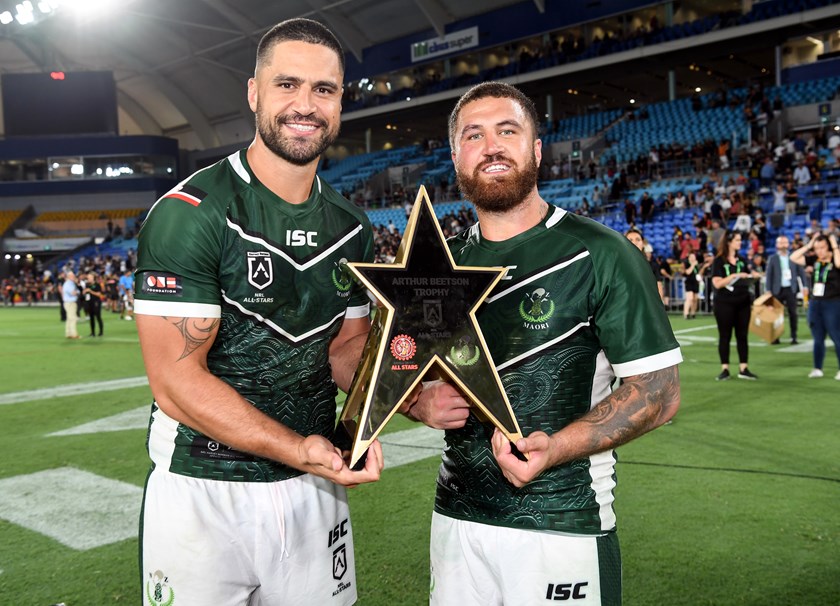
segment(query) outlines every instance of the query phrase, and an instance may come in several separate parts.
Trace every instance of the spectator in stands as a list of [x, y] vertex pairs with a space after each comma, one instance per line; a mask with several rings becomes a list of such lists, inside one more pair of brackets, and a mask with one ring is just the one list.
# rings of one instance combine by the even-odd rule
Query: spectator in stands
[[814, 342], [813, 351], [813, 368], [809, 374], [809, 378], [820, 378], [824, 376], [823, 365], [825, 354], [825, 337], [830, 336], [834, 344], [838, 362], [838, 370], [834, 378], [840, 381], [840, 249], [837, 238], [833, 235], [827, 237], [820, 234], [809, 240], [808, 244], [796, 250], [790, 257], [791, 262], [801, 266], [806, 264], [807, 253], [812, 252], [815, 256], [811, 284], [808, 314], [808, 320]]
[[759, 173], [760, 179], [760, 184], [762, 188], [771, 188], [774, 183], [776, 175], [776, 168], [772, 157], [767, 156], [764, 160]]
[[65, 275], [65, 279], [62, 286], [62, 295], [63, 307], [66, 313], [65, 330], [65, 337], [69, 339], [79, 339], [77, 328], [77, 307], [80, 294], [79, 288], [76, 282], [76, 276], [74, 272], [68, 271]]
[[718, 146], [718, 153], [719, 167], [721, 171], [725, 171], [729, 169], [730, 165], [729, 154], [730, 144], [728, 140], [721, 140]]
[[592, 204], [593, 208], [596, 212], [601, 207], [602, 201], [602, 193], [600, 189], [600, 186], [596, 185], [593, 190], [592, 195]]
[[809, 239], [816, 235], [822, 234], [822, 227], [819, 220], [815, 218], [811, 218], [809, 226], [805, 230], [805, 236]]
[[640, 202], [641, 218], [643, 224], [653, 220], [654, 212], [654, 204], [655, 202], [648, 192], [644, 192]]
[[[624, 235], [640, 252], [644, 253], [645, 247], [645, 240], [641, 231], [633, 227], [632, 227], [626, 231]], [[654, 277], [658, 273], [654, 271]]]
[[748, 213], [746, 208], [742, 208], [738, 215], [736, 217], [733, 227], [734, 230], [739, 232], [743, 235], [747, 235], [751, 232], [752, 224], [752, 219]]
[[679, 225], [674, 225], [672, 234], [671, 245], [671, 256], [675, 259], [679, 259], [681, 255], [682, 248], [683, 232]]
[[788, 180], [784, 190], [785, 210], [785, 215], [792, 215], [797, 213], [799, 202], [799, 195], [793, 180]]
[[787, 214], [785, 204], [785, 186], [780, 183], [778, 183], [773, 191], [773, 213], [783, 213]]
[[[807, 277], [802, 266], [791, 262], [790, 255], [790, 242], [786, 235], [782, 234], [776, 238], [776, 253], [770, 256], [767, 264], [766, 279], [766, 288], [777, 299], [784, 304], [788, 312], [791, 340], [791, 344], [796, 344], [798, 331], [797, 294], [804, 287], [803, 296], [808, 297]], [[776, 339], [773, 344], [778, 344], [780, 340]]]
[[840, 221], [836, 218], [832, 218], [828, 220], [826, 229], [824, 230], [824, 234], [828, 237], [833, 235], [840, 240]]
[[827, 146], [830, 151], [833, 162], [833, 166], [840, 167], [840, 131], [835, 130], [828, 136]]
[[636, 213], [637, 211], [635, 203], [631, 199], [627, 198], [624, 204], [624, 210], [626, 223], [631, 227], [635, 225]]
[[793, 177], [794, 182], [799, 186], [804, 186], [809, 184], [811, 180], [811, 173], [809, 169], [805, 164], [804, 160], [800, 160], [798, 163], [797, 168], [794, 170]]
[[687, 202], [686, 197], [682, 191], [678, 191], [675, 196], [673, 202], [673, 208], [676, 210], [684, 210], [687, 206]]
[[750, 271], [748, 262], [739, 253], [742, 241], [741, 233], [728, 230], [721, 240], [712, 268], [712, 282], [714, 289], [714, 312], [719, 334], [718, 350], [722, 369], [716, 380], [721, 381], [730, 379], [729, 365], [731, 336], [734, 329], [739, 363], [738, 378], [753, 380], [759, 378], [748, 369], [748, 331], [751, 312], [752, 292], [752, 279], [759, 277]]

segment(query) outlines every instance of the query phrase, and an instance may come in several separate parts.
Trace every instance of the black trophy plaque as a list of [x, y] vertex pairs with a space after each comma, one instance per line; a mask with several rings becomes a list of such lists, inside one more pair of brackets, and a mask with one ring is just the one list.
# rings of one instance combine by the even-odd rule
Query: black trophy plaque
[[348, 263], [348, 267], [376, 298], [379, 307], [338, 423], [336, 443], [350, 451], [349, 467], [354, 468], [385, 425], [422, 380], [440, 377], [456, 385], [482, 418], [488, 419], [513, 442], [523, 437], [476, 318], [476, 310], [506, 273], [504, 268], [456, 266], [425, 190], [421, 185], [393, 264]]

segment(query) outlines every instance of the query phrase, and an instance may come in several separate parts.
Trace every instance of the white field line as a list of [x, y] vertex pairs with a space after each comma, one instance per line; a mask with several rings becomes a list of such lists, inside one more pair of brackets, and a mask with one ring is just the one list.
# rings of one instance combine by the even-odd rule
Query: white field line
[[119, 379], [106, 381], [71, 384], [33, 390], [0, 394], [0, 405], [14, 404], [51, 398], [80, 395], [138, 387], [148, 385], [148, 379], [144, 376], [139, 377]]

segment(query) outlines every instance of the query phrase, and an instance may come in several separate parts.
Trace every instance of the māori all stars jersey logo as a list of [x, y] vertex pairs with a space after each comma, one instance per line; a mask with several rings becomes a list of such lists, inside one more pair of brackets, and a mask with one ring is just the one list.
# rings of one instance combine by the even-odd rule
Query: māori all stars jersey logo
[[349, 270], [347, 266], [347, 258], [341, 258], [338, 262], [334, 262], [334, 267], [331, 273], [332, 281], [337, 290], [337, 294], [341, 297], [345, 297], [349, 296], [353, 281]]
[[524, 327], [533, 330], [540, 330], [549, 328], [548, 321], [554, 314], [555, 310], [555, 302], [549, 298], [551, 293], [542, 288], [537, 288], [530, 292], [526, 292], [519, 306], [519, 313], [524, 322]]

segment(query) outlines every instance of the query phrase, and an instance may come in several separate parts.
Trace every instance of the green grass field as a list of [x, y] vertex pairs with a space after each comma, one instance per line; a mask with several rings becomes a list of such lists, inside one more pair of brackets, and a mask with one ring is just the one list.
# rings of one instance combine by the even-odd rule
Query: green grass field
[[[837, 439], [840, 434], [840, 381], [833, 380], [836, 357], [829, 347], [823, 380], [805, 378], [812, 365], [806, 326], [801, 329], [800, 347], [767, 346], [751, 337], [750, 366], [761, 380], [714, 382], [718, 369], [714, 320], [705, 316], [689, 322], [671, 317], [683, 347], [682, 406], [674, 423], [619, 449], [617, 511], [624, 566], [625, 605], [840, 605], [840, 470]], [[63, 602], [70, 606], [138, 603], [136, 513], [148, 463], [144, 447], [143, 408], [151, 401], [148, 388], [130, 380], [122, 387], [103, 382], [142, 377], [143, 368], [134, 325], [107, 313], [104, 338], [67, 341], [56, 308], [3, 308], [0, 319], [0, 605], [42, 606]], [[421, 605], [428, 601], [428, 534], [437, 465], [437, 455], [432, 450], [425, 459], [386, 470], [380, 482], [350, 491], [356, 542], [357, 577], [361, 606]], [[47, 392], [12, 397], [22, 391], [102, 382], [73, 393]], [[413, 425], [400, 417], [386, 431], [408, 430]]]

